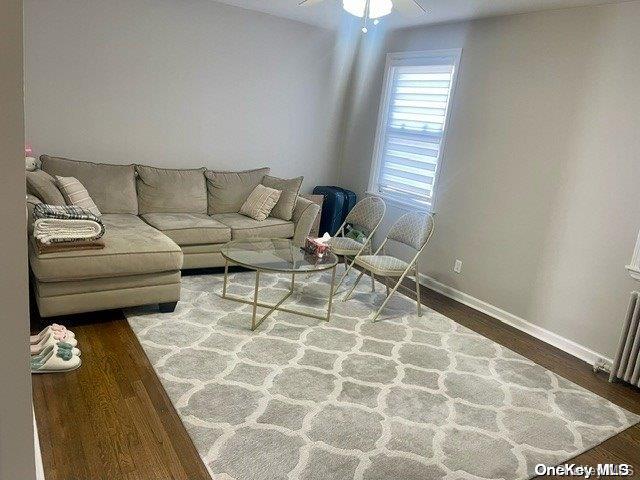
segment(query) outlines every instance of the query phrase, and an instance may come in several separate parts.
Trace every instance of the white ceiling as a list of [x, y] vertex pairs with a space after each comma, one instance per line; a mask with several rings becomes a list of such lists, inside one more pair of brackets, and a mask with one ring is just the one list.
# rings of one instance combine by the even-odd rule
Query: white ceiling
[[[626, 0], [418, 0], [430, 13], [411, 16], [404, 16], [396, 12], [384, 19], [388, 27], [399, 28], [420, 25], [458, 21], [484, 17], [495, 16], [571, 7], [612, 3], [621, 3]], [[300, 0], [215, 0], [222, 3], [329, 28], [337, 28], [347, 17], [354, 18], [344, 12], [341, 7], [342, 0], [325, 0], [319, 4], [308, 7], [301, 7], [297, 5]]]

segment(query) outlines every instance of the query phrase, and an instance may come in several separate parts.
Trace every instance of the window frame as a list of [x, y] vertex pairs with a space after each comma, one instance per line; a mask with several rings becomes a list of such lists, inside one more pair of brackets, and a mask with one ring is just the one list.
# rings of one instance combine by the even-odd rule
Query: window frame
[[[453, 49], [446, 49], [388, 53], [386, 57], [383, 81], [371, 167], [367, 193], [381, 197], [388, 202], [404, 209], [420, 210], [436, 213], [438, 186], [446, 155], [446, 150], [448, 131], [454, 98], [458, 81], [458, 75], [462, 53], [462, 47]], [[392, 94], [391, 90], [393, 78], [392, 71], [393, 67], [410, 66], [426, 66], [435, 59], [440, 57], [453, 57], [453, 73], [449, 98], [446, 111], [440, 151], [436, 167], [431, 199], [430, 203], [425, 206], [386, 195], [380, 192], [378, 181], [382, 168], [382, 156], [386, 139], [385, 127], [388, 122]]]

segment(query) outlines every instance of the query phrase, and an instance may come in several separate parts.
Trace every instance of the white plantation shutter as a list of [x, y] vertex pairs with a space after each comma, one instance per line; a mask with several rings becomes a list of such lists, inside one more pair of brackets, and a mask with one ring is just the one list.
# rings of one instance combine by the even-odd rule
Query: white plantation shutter
[[442, 155], [447, 117], [460, 52], [455, 50], [454, 54], [433, 54], [426, 53], [408, 58], [390, 58], [387, 64], [385, 87], [377, 136], [375, 168], [370, 189], [386, 198], [428, 209], [433, 206], [434, 191]]

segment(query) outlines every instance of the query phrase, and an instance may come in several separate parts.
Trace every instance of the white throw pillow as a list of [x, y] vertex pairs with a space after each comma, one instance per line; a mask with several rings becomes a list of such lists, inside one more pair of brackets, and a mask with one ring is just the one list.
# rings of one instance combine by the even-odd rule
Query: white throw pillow
[[56, 183], [59, 189], [66, 201], [68, 205], [74, 205], [85, 209], [98, 216], [102, 215], [86, 189], [79, 180], [74, 177], [66, 177], [56, 176]]
[[282, 191], [260, 185], [256, 186], [242, 206], [239, 212], [240, 214], [256, 219], [254, 220], [262, 221], [266, 219], [277, 203], [281, 195]]

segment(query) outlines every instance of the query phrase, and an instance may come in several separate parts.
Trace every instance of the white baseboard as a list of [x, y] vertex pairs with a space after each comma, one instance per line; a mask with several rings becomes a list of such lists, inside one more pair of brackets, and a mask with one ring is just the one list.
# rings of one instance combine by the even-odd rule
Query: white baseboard
[[613, 363], [611, 359], [599, 353], [537, 325], [531, 323], [524, 319], [461, 291], [457, 290], [423, 274], [420, 274], [421, 284], [435, 291], [472, 308], [495, 318], [500, 321], [558, 348], [586, 362], [591, 365], [595, 365], [599, 360], [604, 360], [604, 369], [610, 368]]

